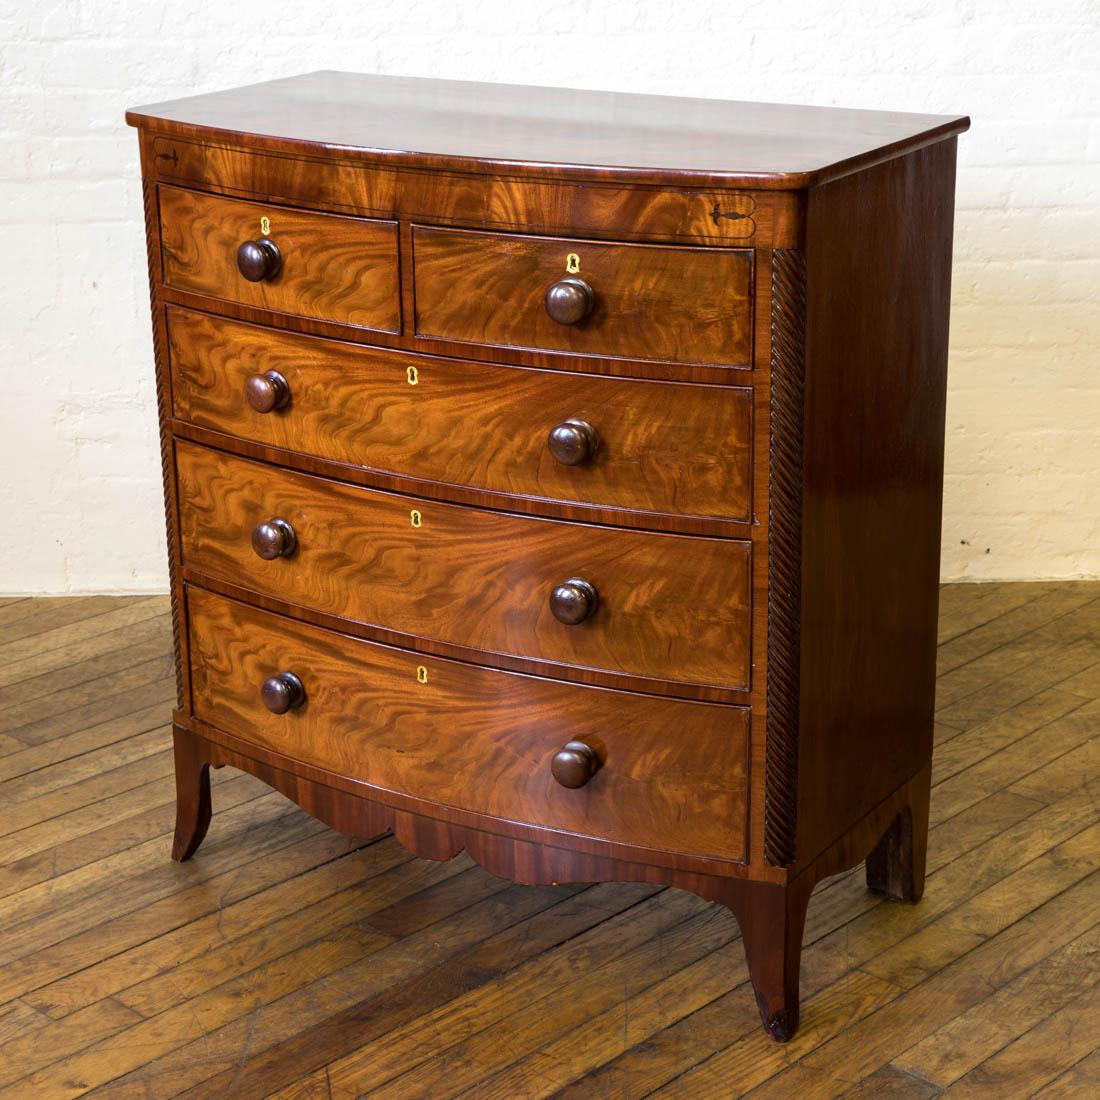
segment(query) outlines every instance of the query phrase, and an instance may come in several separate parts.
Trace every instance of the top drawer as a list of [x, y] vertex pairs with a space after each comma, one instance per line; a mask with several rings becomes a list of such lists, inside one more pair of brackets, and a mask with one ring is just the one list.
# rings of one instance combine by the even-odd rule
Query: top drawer
[[711, 365], [750, 366], [752, 355], [752, 251], [743, 249], [670, 247], [413, 227], [417, 336], [608, 357], [674, 361]]
[[[321, 319], [381, 331], [398, 332], [400, 328], [397, 227], [395, 222], [339, 216], [252, 203], [220, 196], [161, 186], [159, 196], [164, 282], [170, 287], [292, 315]], [[253, 254], [252, 282], [239, 268], [238, 251], [247, 241], [262, 247]]]

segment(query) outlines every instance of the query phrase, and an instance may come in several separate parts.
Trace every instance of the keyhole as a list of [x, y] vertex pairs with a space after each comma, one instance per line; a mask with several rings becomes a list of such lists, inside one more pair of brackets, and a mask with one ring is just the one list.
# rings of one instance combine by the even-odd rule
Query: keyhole
[[417, 681], [422, 684], [426, 684], [428, 681], [428, 669], [424, 666], [417, 666], [416, 673]]
[[417, 509], [412, 509], [410, 515], [410, 520], [413, 528], [420, 528], [422, 525], [422, 518], [421, 514]]
[[567, 257], [566, 267], [567, 273], [574, 274], [578, 273], [580, 269], [580, 258], [578, 254], [574, 253], [570, 253]]
[[414, 366], [409, 366], [407, 369], [407, 376], [408, 384], [414, 386], [418, 384], [418, 369]]

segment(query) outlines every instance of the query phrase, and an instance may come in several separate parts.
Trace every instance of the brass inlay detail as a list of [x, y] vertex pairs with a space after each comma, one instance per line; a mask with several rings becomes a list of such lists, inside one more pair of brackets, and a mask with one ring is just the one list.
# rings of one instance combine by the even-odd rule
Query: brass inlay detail
[[568, 253], [566, 260], [566, 271], [570, 274], [577, 274], [580, 270], [580, 256], [576, 253]]
[[417, 681], [422, 684], [426, 684], [428, 681], [428, 671], [426, 667], [421, 665], [422, 666], [417, 666], [416, 673]]
[[408, 384], [414, 386], [418, 384], [419, 376], [417, 367], [411, 365], [407, 367], [407, 378]]
[[413, 508], [410, 513], [410, 521], [413, 528], [420, 528], [422, 525], [422, 516], [419, 510]]
[[270, 233], [270, 220], [268, 216], [262, 216], [260, 219], [260, 224], [261, 234], [265, 236]]

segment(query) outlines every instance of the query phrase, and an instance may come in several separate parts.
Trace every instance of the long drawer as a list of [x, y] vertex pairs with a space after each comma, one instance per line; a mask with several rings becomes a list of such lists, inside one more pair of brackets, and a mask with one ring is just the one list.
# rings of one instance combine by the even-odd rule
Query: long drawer
[[[422, 800], [473, 813], [580, 835], [736, 860], [745, 858], [748, 711], [743, 708], [652, 697], [564, 683], [431, 658], [312, 627], [191, 587], [187, 596], [194, 714], [199, 718], [250, 743], [379, 788], [391, 801]], [[566, 787], [555, 776], [555, 758], [571, 741], [590, 753], [596, 771], [580, 787]], [[278, 694], [290, 675], [300, 685], [301, 695]], [[282, 701], [283, 713], [273, 713], [264, 702], [266, 680], [268, 700]]]
[[735, 366], [749, 366], [752, 356], [752, 251], [743, 249], [691, 248], [478, 232], [417, 226], [413, 230], [416, 334], [425, 337], [581, 354]]
[[[162, 186], [158, 191], [164, 281], [169, 287], [272, 311], [389, 332], [400, 331], [397, 229], [396, 222], [316, 213]], [[252, 250], [241, 260], [242, 245]]]
[[188, 422], [245, 439], [354, 466], [502, 494], [676, 516], [697, 516], [747, 521], [751, 514], [751, 388], [639, 381], [411, 355], [288, 333], [176, 308], [168, 310], [174, 416]]
[[398, 632], [488, 652], [651, 679], [739, 689], [748, 688], [750, 669], [750, 542], [663, 534], [519, 516], [367, 489], [289, 471], [180, 441], [176, 446], [183, 559], [189, 570], [311, 609]]

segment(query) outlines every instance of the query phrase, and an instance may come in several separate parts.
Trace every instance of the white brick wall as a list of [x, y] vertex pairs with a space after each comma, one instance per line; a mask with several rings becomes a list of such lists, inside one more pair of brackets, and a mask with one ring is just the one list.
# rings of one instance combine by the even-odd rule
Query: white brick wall
[[0, 548], [0, 593], [161, 590], [166, 579], [136, 141], [121, 119], [126, 106], [320, 68], [935, 112], [968, 112], [975, 128], [961, 139], [943, 563], [946, 579], [1100, 576], [1100, 2], [1096, 0], [908, 0], [902, 3], [747, 0], [480, 1], [380, 0], [239, 0], [201, 5], [139, 0], [0, 0]]

